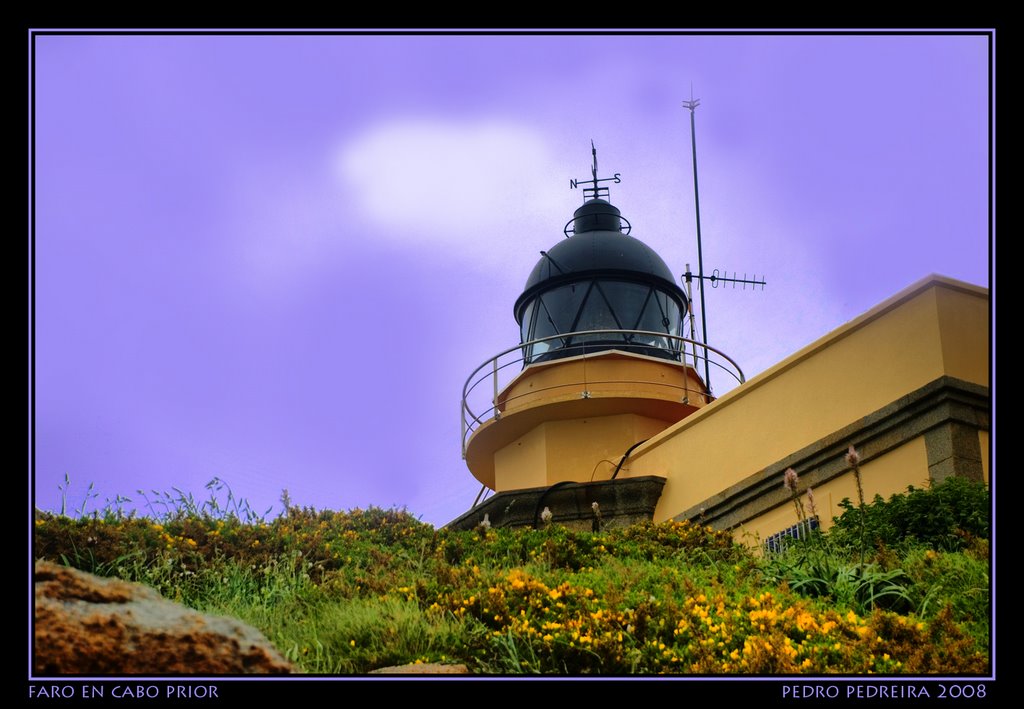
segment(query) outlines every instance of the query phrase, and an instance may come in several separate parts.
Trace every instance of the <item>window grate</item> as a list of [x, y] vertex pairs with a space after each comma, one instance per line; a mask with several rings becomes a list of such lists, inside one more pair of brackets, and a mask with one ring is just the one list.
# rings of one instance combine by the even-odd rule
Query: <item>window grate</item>
[[808, 538], [813, 531], [820, 528], [820, 523], [816, 516], [808, 519], [779, 532], [767, 538], [763, 544], [766, 552], [775, 553], [781, 552], [787, 547], [791, 540], [796, 540]]

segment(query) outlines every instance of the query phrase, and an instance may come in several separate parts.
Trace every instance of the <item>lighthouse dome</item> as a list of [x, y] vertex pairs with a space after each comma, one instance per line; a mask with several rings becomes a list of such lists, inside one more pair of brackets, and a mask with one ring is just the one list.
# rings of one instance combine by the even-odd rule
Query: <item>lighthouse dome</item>
[[[604, 199], [591, 199], [576, 210], [572, 222], [572, 235], [541, 254], [541, 258], [528, 277], [524, 290], [515, 303], [514, 313], [521, 330], [521, 343], [560, 335], [567, 336], [544, 340], [527, 348], [526, 363], [582, 354], [612, 348], [672, 359], [679, 359], [679, 342], [669, 338], [629, 333], [637, 330], [679, 335], [688, 300], [663, 259], [643, 242], [622, 232], [620, 211]], [[612, 330], [621, 331], [584, 335], [569, 335], [587, 330]]]

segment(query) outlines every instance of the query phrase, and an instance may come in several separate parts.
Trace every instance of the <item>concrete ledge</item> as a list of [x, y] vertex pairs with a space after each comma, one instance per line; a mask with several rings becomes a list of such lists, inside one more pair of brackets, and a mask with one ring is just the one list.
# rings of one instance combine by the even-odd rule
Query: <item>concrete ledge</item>
[[638, 522], [651, 520], [666, 480], [659, 476], [641, 476], [585, 483], [567, 482], [551, 486], [504, 491], [494, 495], [446, 525], [450, 529], [472, 529], [478, 525], [486, 513], [493, 527], [532, 527], [545, 506], [552, 512], [552, 522], [574, 529], [591, 530], [595, 519], [592, 503], [598, 502], [603, 527], [624, 526]]
[[[991, 399], [988, 388], [949, 376], [943, 376], [752, 475], [676, 516], [676, 520], [700, 520], [721, 529], [732, 528], [788, 501], [790, 496], [781, 483], [783, 472], [791, 466], [808, 486], [816, 487], [850, 470], [844, 459], [847, 447], [853, 444], [857, 449], [864, 464], [919, 436], [924, 436], [928, 450], [931, 479], [939, 480], [950, 474], [962, 474], [980, 480], [980, 447], [977, 443], [977, 430], [990, 430]], [[974, 430], [974, 445], [967, 433]]]

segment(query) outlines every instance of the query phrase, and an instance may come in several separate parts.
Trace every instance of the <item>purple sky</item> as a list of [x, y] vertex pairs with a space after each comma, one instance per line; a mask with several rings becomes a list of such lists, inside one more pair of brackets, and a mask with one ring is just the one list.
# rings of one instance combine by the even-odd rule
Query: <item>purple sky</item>
[[460, 458], [458, 406], [464, 379], [478, 364], [519, 341], [511, 309], [541, 251], [553, 247], [582, 196], [567, 181], [587, 177], [593, 138], [603, 173], [622, 173], [611, 200], [678, 275], [696, 261], [688, 113], [680, 104], [695, 86], [704, 268], [767, 274], [765, 292], [707, 291], [710, 342], [735, 358], [750, 377], [931, 272], [988, 286], [987, 38], [979, 36], [437, 36], [41, 36], [36, 38], [35, 426], [37, 506], [59, 508], [58, 483], [71, 476], [70, 504], [80, 504], [89, 482], [103, 498], [174, 487], [205, 497], [204, 485], [217, 475], [262, 512], [287, 488], [296, 504], [333, 508], [403, 505], [430, 523], [443, 524], [467, 509], [480, 488]]

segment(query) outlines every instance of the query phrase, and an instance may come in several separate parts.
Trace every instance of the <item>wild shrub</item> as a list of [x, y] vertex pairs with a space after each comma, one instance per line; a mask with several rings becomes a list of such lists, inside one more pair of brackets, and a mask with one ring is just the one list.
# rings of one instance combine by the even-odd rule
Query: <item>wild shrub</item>
[[894, 544], [861, 565], [856, 540], [848, 545], [821, 534], [765, 559], [734, 543], [731, 534], [688, 522], [650, 523], [593, 532], [572, 531], [553, 524], [543, 529], [487, 529], [465, 532], [430, 527], [402, 510], [367, 509], [337, 512], [285, 505], [285, 511], [273, 519], [247, 517], [238, 501], [233, 506], [176, 508], [161, 516], [143, 517], [111, 511], [78, 517], [37, 512], [34, 544], [35, 556], [151, 585], [167, 597], [207, 612], [233, 615], [257, 627], [305, 672], [357, 675], [384, 666], [418, 662], [462, 662], [478, 673], [603, 675], [760, 673], [877, 674], [983, 672], [988, 665], [988, 564], [975, 545], [960, 553]]
[[[873, 547], [890, 546], [922, 545], [940, 551], [955, 551], [967, 548], [978, 539], [988, 539], [990, 532], [990, 496], [984, 484], [959, 477], [951, 477], [926, 489], [909, 487], [906, 493], [892, 495], [887, 501], [877, 494], [874, 501], [864, 506], [864, 522], [866, 539]], [[860, 511], [847, 497], [839, 505], [845, 510], [835, 521], [829, 535], [839, 544], [855, 544], [860, 533]]]

